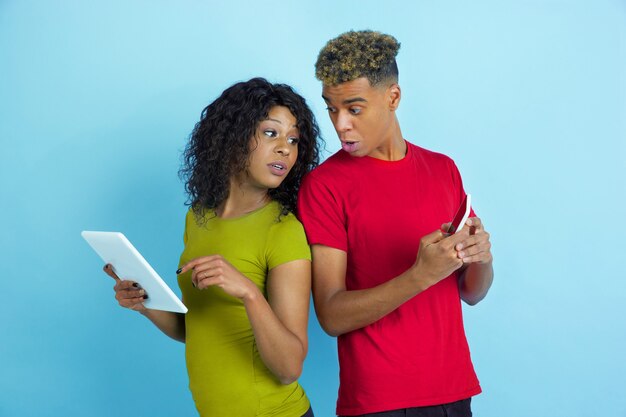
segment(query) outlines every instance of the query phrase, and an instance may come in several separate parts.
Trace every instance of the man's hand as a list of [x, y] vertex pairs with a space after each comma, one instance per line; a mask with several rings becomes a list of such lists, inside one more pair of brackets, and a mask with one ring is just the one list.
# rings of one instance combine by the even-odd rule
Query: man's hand
[[459, 277], [459, 287], [461, 298], [470, 305], [474, 305], [481, 301], [486, 295], [492, 283], [494, 274], [493, 270], [491, 249], [490, 236], [484, 229], [482, 221], [478, 217], [473, 217], [467, 220], [463, 228], [457, 235], [462, 235], [464, 239], [454, 245], [457, 253], [457, 258], [463, 262], [463, 268]]
[[437, 283], [451, 274], [458, 269], [463, 266], [463, 259], [458, 256], [458, 251], [455, 247], [466, 240], [469, 236], [467, 231], [448, 236], [440, 229], [425, 236], [421, 239], [416, 261], [414, 267], [417, 279], [423, 282], [427, 288]]
[[456, 244], [455, 248], [457, 252], [457, 257], [462, 260], [463, 264], [477, 263], [482, 264], [490, 263], [492, 260], [490, 237], [489, 233], [485, 231], [481, 219], [477, 217], [472, 217], [467, 220], [463, 228], [468, 230], [469, 234], [466, 239]]

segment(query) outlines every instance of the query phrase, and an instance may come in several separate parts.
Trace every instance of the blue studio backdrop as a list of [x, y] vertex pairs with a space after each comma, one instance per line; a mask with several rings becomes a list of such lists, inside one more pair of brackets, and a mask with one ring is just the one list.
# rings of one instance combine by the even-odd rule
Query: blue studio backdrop
[[[182, 149], [202, 109], [230, 84], [256, 76], [291, 84], [306, 97], [318, 117], [329, 154], [338, 149], [338, 141], [326, 113], [312, 65], [325, 41], [349, 29], [374, 29], [393, 34], [402, 44], [398, 59], [403, 97], [398, 115], [405, 137], [417, 145], [448, 154], [457, 162], [475, 206], [492, 237], [496, 276], [489, 296], [475, 307], [464, 307], [467, 335], [484, 392], [473, 400], [475, 416], [496, 417], [626, 415], [626, 334], [624, 256], [626, 204], [626, 2], [620, 0], [340, 1], [86, 1], [0, 0], [0, 255], [2, 270], [0, 313], [0, 417], [61, 416], [191, 416], [196, 414], [187, 386], [183, 345], [166, 338], [142, 316], [119, 307], [113, 297], [113, 281], [101, 272], [101, 262], [81, 238], [81, 230], [122, 230], [178, 294], [174, 271], [182, 248], [185, 194], [177, 176]], [[310, 322], [310, 350], [301, 380], [319, 417], [333, 416], [339, 379], [335, 340], [322, 332], [313, 313]]]

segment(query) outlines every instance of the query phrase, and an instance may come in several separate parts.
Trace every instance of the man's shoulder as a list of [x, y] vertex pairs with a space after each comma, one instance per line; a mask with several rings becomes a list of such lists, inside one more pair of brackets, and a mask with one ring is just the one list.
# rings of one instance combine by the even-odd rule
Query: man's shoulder
[[335, 178], [342, 175], [342, 173], [346, 173], [354, 168], [354, 162], [352, 157], [344, 151], [339, 150], [325, 160], [308, 174], [307, 177], [317, 180], [323, 179], [328, 180]]
[[408, 145], [412, 148], [413, 157], [429, 160], [440, 162], [453, 162], [451, 157], [443, 153], [424, 148], [407, 141]]
[[430, 169], [446, 169], [444, 170], [456, 169], [456, 165], [451, 157], [445, 154], [427, 149], [408, 142], [407, 142], [411, 149], [412, 155], [414, 160], [418, 166], [427, 167]]
[[335, 169], [340, 168], [346, 166], [352, 165], [354, 158], [352, 157], [346, 152], [340, 149], [325, 160], [313, 171], [320, 170], [322, 171]]

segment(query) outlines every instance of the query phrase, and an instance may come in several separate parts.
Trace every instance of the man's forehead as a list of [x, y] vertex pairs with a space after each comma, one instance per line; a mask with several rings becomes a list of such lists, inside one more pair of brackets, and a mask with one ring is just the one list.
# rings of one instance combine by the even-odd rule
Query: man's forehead
[[342, 100], [341, 101], [359, 97], [364, 98], [372, 93], [376, 89], [371, 86], [368, 79], [364, 77], [362, 77], [351, 81], [349, 81], [334, 85], [323, 85], [322, 92], [322, 97], [328, 101]]

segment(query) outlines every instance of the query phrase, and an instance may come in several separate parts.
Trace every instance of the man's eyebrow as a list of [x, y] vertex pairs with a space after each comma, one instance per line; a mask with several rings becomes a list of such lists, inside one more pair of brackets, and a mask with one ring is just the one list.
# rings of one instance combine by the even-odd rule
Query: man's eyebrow
[[[360, 97], [354, 97], [356, 98], [347, 99], [342, 102], [342, 104], [351, 104], [357, 102], [366, 102], [368, 101], [364, 98]], [[331, 100], [323, 95], [322, 94], [322, 98], [328, 103], [332, 102], [331, 101]]]
[[354, 97], [356, 98], [348, 99], [343, 101], [343, 104], [351, 104], [355, 102], [366, 102], [368, 101], [364, 98], [360, 97]]

